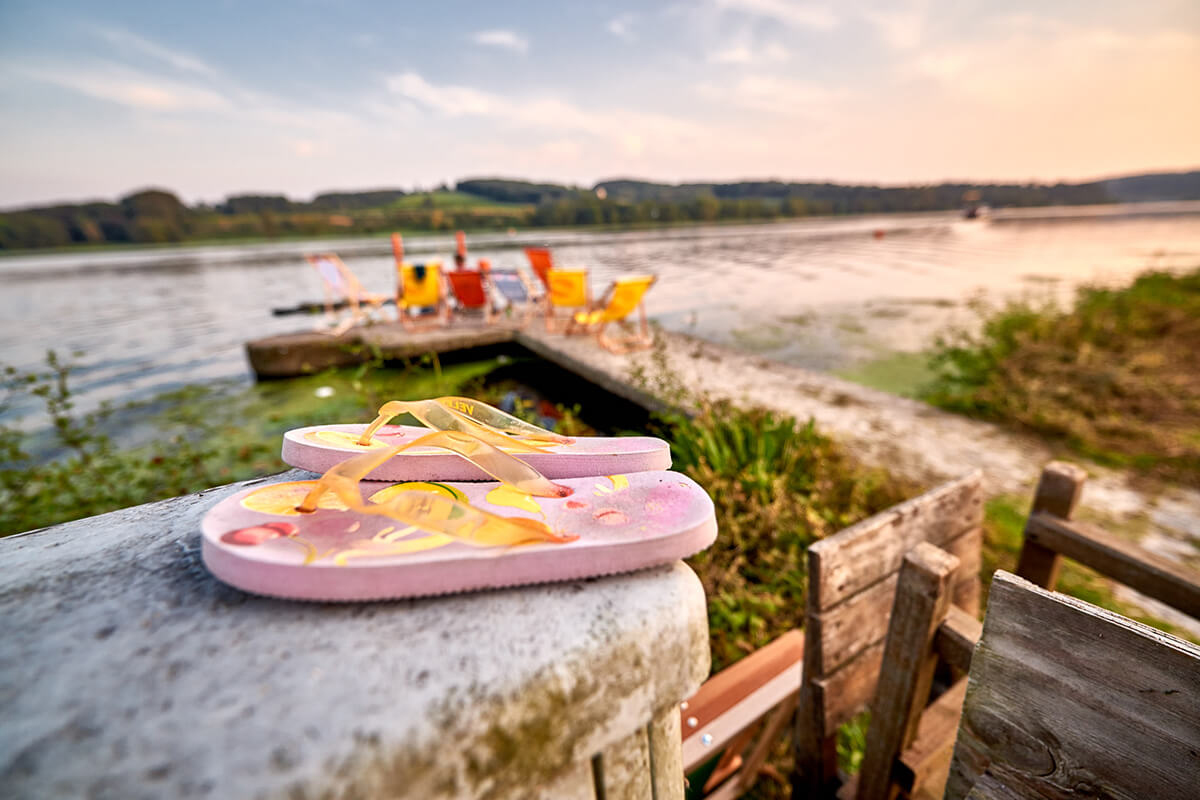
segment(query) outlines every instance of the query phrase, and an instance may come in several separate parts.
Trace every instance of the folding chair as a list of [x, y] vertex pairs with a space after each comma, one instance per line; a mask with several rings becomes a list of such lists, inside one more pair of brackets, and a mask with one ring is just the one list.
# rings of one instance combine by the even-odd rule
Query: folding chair
[[[593, 333], [599, 345], [610, 352], [625, 353], [651, 347], [653, 342], [643, 301], [645, 295], [657, 279], [655, 275], [641, 275], [619, 278], [614, 281], [593, 311], [575, 313], [573, 325], [583, 331]], [[606, 336], [606, 331], [611, 323], [622, 323], [635, 310], [640, 312], [639, 325], [633, 332], [615, 339]]]
[[390, 299], [385, 296], [367, 292], [353, 272], [334, 253], [306, 254], [306, 259], [314, 268], [322, 279], [325, 298], [326, 319], [332, 324], [336, 321], [335, 310], [344, 304], [350, 308], [350, 316], [337, 323], [329, 333], [339, 335], [368, 317], [362, 306], [364, 302], [377, 310]]
[[[439, 261], [426, 264], [403, 264], [400, 269], [401, 279], [401, 296], [397, 304], [400, 321], [410, 331], [443, 326], [447, 322], [449, 310], [441, 280], [441, 271]], [[412, 314], [414, 310], [418, 314], [415, 319]]]
[[484, 275], [481, 271], [467, 270], [454, 270], [446, 273], [446, 278], [457, 305], [453, 312], [453, 317], [460, 318], [472, 313], [477, 318], [482, 317], [484, 324], [491, 324], [493, 320], [492, 305], [484, 284]]
[[506, 302], [508, 315], [519, 315], [517, 326], [523, 329], [536, 309], [533, 287], [519, 269], [492, 269], [488, 260], [480, 260], [480, 267], [488, 283]]

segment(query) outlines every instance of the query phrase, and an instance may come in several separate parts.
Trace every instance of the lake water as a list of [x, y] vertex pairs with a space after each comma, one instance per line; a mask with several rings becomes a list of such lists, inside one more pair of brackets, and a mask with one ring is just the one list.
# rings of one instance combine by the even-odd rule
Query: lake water
[[[1177, 270], [1200, 266], [1200, 203], [1006, 211], [986, 221], [969, 221], [949, 213], [865, 216], [756, 225], [693, 227], [631, 232], [531, 232], [470, 236], [471, 257], [489, 258], [494, 266], [524, 265], [522, 246], [550, 245], [560, 265], [590, 267], [594, 293], [620, 273], [652, 271], [660, 276], [646, 303], [651, 316], [664, 326], [817, 370], [839, 369], [895, 351], [921, 349], [938, 330], [970, 319], [964, 303], [978, 295], [995, 302], [1018, 295], [1067, 297], [1081, 282], [1119, 283], [1149, 267]], [[305, 252], [336, 250], [370, 290], [392, 293], [395, 275], [387, 238], [360, 238], [230, 246], [226, 245], [25, 255], [0, 258], [0, 363], [25, 368], [39, 367], [47, 349], [82, 353], [72, 387], [85, 410], [104, 400], [135, 400], [187, 383], [251, 377], [242, 351], [245, 340], [312, 326], [309, 317], [272, 317], [270, 308], [321, 299], [319, 279], [302, 257]], [[407, 238], [411, 260], [450, 259], [452, 236]]]

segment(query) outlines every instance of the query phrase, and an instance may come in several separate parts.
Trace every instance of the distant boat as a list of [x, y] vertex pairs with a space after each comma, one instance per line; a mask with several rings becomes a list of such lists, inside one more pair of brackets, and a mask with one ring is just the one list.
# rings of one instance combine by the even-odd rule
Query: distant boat
[[963, 215], [965, 219], [978, 219], [987, 216], [990, 212], [990, 208], [982, 202], [982, 193], [977, 189], [972, 189], [965, 192], [962, 197], [963, 209]]

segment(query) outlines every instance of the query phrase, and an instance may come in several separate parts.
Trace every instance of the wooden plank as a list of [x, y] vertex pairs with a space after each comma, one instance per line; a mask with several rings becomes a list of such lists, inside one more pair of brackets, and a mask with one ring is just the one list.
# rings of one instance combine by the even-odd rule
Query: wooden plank
[[829, 676], [811, 681], [815, 691], [815, 698], [823, 712], [820, 716], [822, 735], [829, 736], [836, 734], [838, 727], [868, 707], [874, 694], [884, 650], [884, 642], [880, 641], [860, 653], [851, 660]]
[[1128, 542], [1123, 541], [1088, 523], [1067, 521], [1044, 513], [1031, 515], [1026, 528], [1026, 539], [1062, 555], [1080, 562], [1144, 594], [1167, 604], [1196, 618], [1200, 618], [1200, 575]]
[[802, 686], [793, 739], [793, 751], [795, 771], [793, 778], [793, 796], [797, 798], [821, 798], [831, 796], [837, 789], [838, 781], [836, 737], [825, 730], [826, 711], [823, 690], [815, 680], [805, 680]]
[[1122, 798], [1154, 797], [1163, 800], [1194, 799], [1200, 779], [1200, 647], [1073, 598], [1048, 592], [1003, 571], [994, 577], [982, 637], [972, 661], [968, 688], [946, 796], [950, 800], [961, 800], [988, 775], [1020, 796], [1053, 797], [1080, 796]]
[[[1087, 473], [1080, 467], [1065, 462], [1051, 461], [1043, 468], [1036, 490], [1030, 514], [1042, 512], [1051, 514], [1063, 519], [1071, 519], [1081, 497]], [[1052, 550], [1030, 540], [1027, 527], [1026, 534], [1018, 561], [1017, 574], [1044, 588], [1053, 588], [1057, 582], [1061, 566], [1061, 557]]]
[[1076, 465], [1060, 461], [1051, 461], [1044, 466], [1036, 488], [1031, 513], [1044, 512], [1065, 519], [1072, 519], [1075, 510], [1081, 498], [1087, 475], [1084, 469]]
[[[967, 800], [1031, 800], [1023, 795], [985, 774], [980, 779], [972, 788], [967, 796]], [[1041, 800], [1040, 797], [1034, 800]]]
[[923, 710], [929, 696], [937, 661], [933, 643], [937, 630], [949, 611], [952, 576], [959, 565], [958, 559], [933, 545], [922, 541], [905, 556], [899, 575], [895, 605], [885, 644], [882, 666], [871, 711], [871, 722], [867, 733], [865, 754], [859, 774], [858, 800], [887, 800], [891, 796], [893, 767], [898, 757], [915, 739]]
[[860, 652], [884, 639], [886, 635], [899, 574], [892, 574], [855, 595], [826, 612], [810, 614], [805, 624], [816, 634], [811, 638], [815, 643], [814, 670], [811, 674], [817, 677], [830, 675]]
[[976, 526], [954, 538], [937, 546], [959, 559], [959, 565], [954, 574], [953, 582], [957, 583], [969, 579], [979, 580], [979, 574], [982, 564], [982, 550], [983, 534], [982, 527]]
[[805, 636], [804, 631], [794, 630], [779, 636], [775, 640], [708, 679], [694, 695], [681, 704], [682, 734], [684, 740], [698, 734], [715, 719], [743, 701], [764, 684], [804, 660]]
[[809, 611], [824, 611], [898, 570], [904, 555], [918, 543], [924, 541], [940, 546], [982, 523], [982, 498], [981, 473], [977, 470], [859, 523], [809, 547]]
[[752, 787], [762, 766], [770, 754], [774, 744], [781, 732], [793, 719], [798, 700], [798, 695], [793, 695], [776, 709], [767, 720], [755, 744], [747, 756], [740, 773], [735, 779], [738, 789], [737, 796]]
[[982, 587], [978, 577], [957, 582], [951, 591], [952, 604], [972, 617], [978, 617], [980, 608]]
[[[811, 638], [817, 647], [812, 662], [819, 676], [829, 675], [859, 652], [884, 639], [891, 615], [898, 574], [892, 574], [826, 611], [811, 614], [804, 624], [816, 633]], [[981, 563], [982, 529], [976, 526], [943, 545], [943, 549], [959, 558], [960, 564], [954, 574], [952, 596], [957, 604], [973, 614], [978, 612], [979, 582], [978, 575]]]
[[893, 776], [903, 791], [913, 795], [927, 788], [933, 789], [931, 794], [941, 797], [941, 787], [936, 785], [939, 781], [944, 784], [949, 767], [957, 730], [967, 687], [967, 679], [957, 681], [922, 712], [915, 740], [900, 755]]
[[965, 673], [969, 670], [973, 652], [981, 634], [982, 626], [977, 619], [958, 608], [952, 606], [949, 611], [945, 620], [938, 629], [934, 644], [940, 658], [951, 666]]
[[978, 617], [980, 609], [983, 531], [982, 526], [971, 529], [957, 538], [940, 546], [945, 550], [959, 559], [960, 565], [954, 576], [954, 586], [951, 592], [952, 603], [973, 617]]
[[[750, 693], [739, 703], [701, 726], [696, 727], [683, 738], [683, 762], [685, 771], [692, 769], [720, 750], [776, 707], [798, 694], [801, 686], [801, 664], [795, 663]], [[683, 723], [690, 728], [693, 718], [689, 717]]]

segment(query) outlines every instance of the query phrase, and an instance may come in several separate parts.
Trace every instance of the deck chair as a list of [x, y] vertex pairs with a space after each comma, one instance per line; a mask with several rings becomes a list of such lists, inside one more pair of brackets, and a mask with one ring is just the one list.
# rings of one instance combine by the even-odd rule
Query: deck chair
[[[593, 310], [575, 313], [571, 328], [594, 334], [601, 347], [612, 352], [621, 354], [651, 347], [653, 342], [643, 301], [645, 295], [657, 279], [655, 275], [638, 275], [619, 278], [615, 280]], [[615, 339], [605, 336], [610, 323], [622, 324], [635, 310], [639, 312], [638, 327], [631, 333]]]
[[[401, 294], [398, 304], [398, 312], [401, 323], [409, 331], [442, 326], [446, 324], [449, 312], [441, 279], [441, 270], [439, 261], [426, 264], [403, 264], [400, 269], [401, 283]], [[415, 319], [412, 314], [413, 310], [418, 313]]]
[[[306, 259], [314, 268], [322, 279], [324, 294], [324, 304], [327, 321], [335, 326], [327, 333], [337, 336], [367, 318], [367, 314], [362, 307], [364, 303], [377, 310], [391, 298], [385, 296], [367, 292], [353, 272], [334, 253], [306, 254]], [[341, 321], [336, 321], [335, 312], [340, 307], [349, 307], [350, 315]]]
[[837, 728], [871, 705], [879, 677], [899, 575], [906, 553], [925, 541], [958, 558], [947, 580], [950, 602], [959, 608], [955, 618], [974, 620], [979, 600], [983, 505], [981, 472], [974, 471], [832, 535], [809, 548], [807, 603], [796, 615], [804, 624], [709, 679], [681, 709], [684, 769], [708, 800], [735, 798], [750, 788], [776, 740], [794, 724], [794, 746], [800, 775], [793, 777], [797, 797], [834, 797], [843, 779], [836, 771]]
[[453, 270], [446, 273], [446, 279], [457, 305], [453, 313], [455, 317], [462, 317], [470, 313], [477, 318], [481, 316], [484, 323], [489, 325], [493, 320], [492, 306], [484, 282], [484, 275], [483, 271], [467, 270]]
[[998, 571], [992, 581], [981, 638], [972, 658], [962, 715], [945, 793], [945, 800], [1092, 797], [1191, 800], [1200, 784], [1200, 647], [1082, 601], [1037, 587], [1009, 573]]
[[547, 293], [549, 292], [549, 271], [554, 268], [553, 258], [550, 250], [545, 248], [526, 248], [524, 252], [534, 273]]
[[546, 331], [571, 333], [578, 332], [578, 326], [574, 326], [574, 314], [587, 310], [592, 306], [587, 271], [583, 269], [554, 269], [548, 270], [547, 277], [548, 291], [545, 304]]
[[503, 270], [492, 268], [487, 260], [480, 260], [480, 266], [490, 287], [507, 303], [507, 314], [516, 318], [518, 327], [523, 328], [528, 322], [536, 308], [533, 288], [520, 270], [514, 269]]

